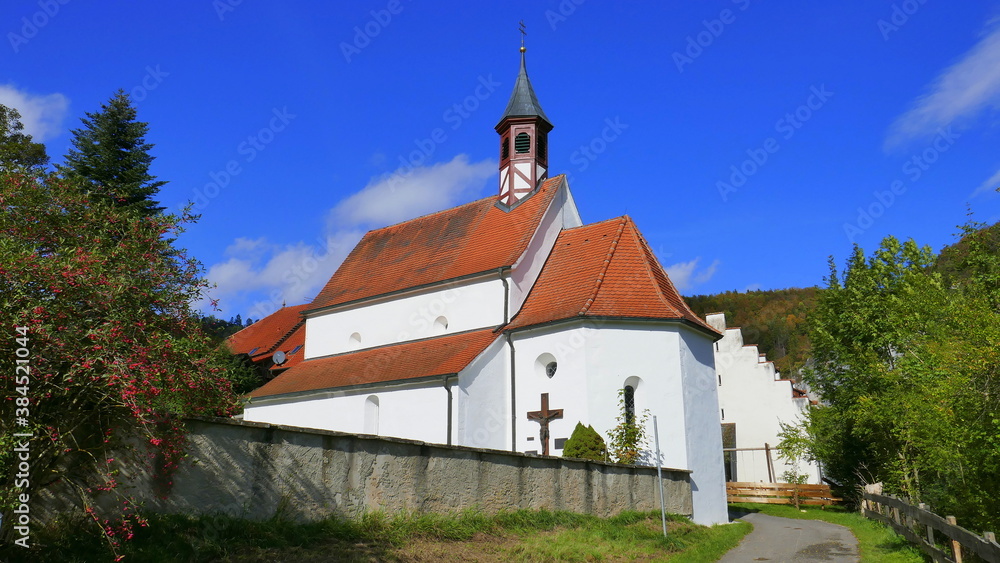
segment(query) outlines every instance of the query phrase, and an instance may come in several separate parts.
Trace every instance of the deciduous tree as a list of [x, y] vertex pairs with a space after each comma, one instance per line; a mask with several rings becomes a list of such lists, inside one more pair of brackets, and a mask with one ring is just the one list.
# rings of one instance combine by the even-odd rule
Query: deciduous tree
[[17, 110], [0, 104], [0, 168], [5, 170], [39, 168], [44, 166], [48, 163], [49, 159], [44, 145], [33, 141], [32, 136], [23, 132], [24, 127], [20, 120], [21, 116]]
[[[28, 368], [15, 370], [15, 358], [8, 354], [0, 360], [0, 377], [8, 397], [0, 409], [3, 441], [0, 445], [0, 464], [4, 469], [0, 496], [8, 508], [15, 494], [27, 493], [35, 500], [39, 491], [55, 484], [75, 490], [79, 502], [114, 540], [128, 536], [137, 519], [127, 497], [123, 497], [116, 517], [93, 510], [101, 494], [117, 494], [116, 456], [145, 454], [145, 449], [132, 447], [138, 442], [147, 444], [163, 487], [169, 487], [171, 471], [182, 458], [183, 417], [194, 415], [229, 415], [239, 407], [227, 375], [231, 359], [210, 341], [189, 305], [199, 299], [207, 283], [200, 277], [201, 265], [168, 242], [190, 218], [170, 215], [141, 216], [100, 198], [92, 198], [62, 177], [0, 173], [0, 315], [6, 351], [14, 344], [28, 351], [19, 357]], [[13, 432], [29, 433], [31, 439], [17, 438], [30, 446], [30, 474], [24, 483], [14, 482]], [[5, 518], [2, 524], [9, 540], [11, 519]]]

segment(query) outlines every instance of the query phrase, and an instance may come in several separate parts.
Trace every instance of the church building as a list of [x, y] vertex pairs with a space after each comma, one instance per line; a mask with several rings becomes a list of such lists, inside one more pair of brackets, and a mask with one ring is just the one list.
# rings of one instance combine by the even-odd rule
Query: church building
[[630, 216], [583, 224], [565, 175], [549, 175], [548, 137], [553, 128], [529, 82], [522, 46], [520, 69], [511, 98], [495, 129], [498, 136], [499, 184], [495, 195], [367, 233], [310, 304], [284, 308], [234, 335], [229, 342], [233, 352], [247, 353], [275, 377], [251, 394], [244, 420], [420, 440], [427, 442], [558, 456], [576, 424], [591, 425], [603, 435], [616, 425], [622, 400], [627, 416], [636, 417], [647, 411], [658, 418], [662, 466], [691, 470], [694, 520], [705, 525], [728, 521], [714, 351], [721, 333], [691, 312]]

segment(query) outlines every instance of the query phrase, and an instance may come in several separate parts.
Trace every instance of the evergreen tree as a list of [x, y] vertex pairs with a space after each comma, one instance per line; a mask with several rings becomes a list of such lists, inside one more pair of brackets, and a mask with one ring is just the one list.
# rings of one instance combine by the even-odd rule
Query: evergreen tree
[[97, 113], [86, 113], [86, 117], [81, 119], [85, 127], [73, 131], [72, 148], [66, 156], [61, 170], [68, 177], [77, 181], [93, 195], [99, 195], [109, 199], [116, 205], [133, 210], [144, 216], [154, 216], [163, 210], [153, 198], [166, 181], [159, 181], [148, 172], [154, 158], [148, 152], [154, 145], [145, 141], [149, 123], [136, 121], [136, 110], [124, 90], [119, 90]]
[[17, 110], [0, 104], [0, 168], [4, 169], [41, 167], [47, 164], [49, 160], [44, 144], [33, 142], [31, 135], [23, 133], [24, 127], [20, 120], [21, 116]]
[[605, 442], [598, 432], [591, 426], [584, 426], [579, 421], [571, 436], [564, 445], [563, 453], [563, 457], [603, 461], [607, 461], [607, 448]]

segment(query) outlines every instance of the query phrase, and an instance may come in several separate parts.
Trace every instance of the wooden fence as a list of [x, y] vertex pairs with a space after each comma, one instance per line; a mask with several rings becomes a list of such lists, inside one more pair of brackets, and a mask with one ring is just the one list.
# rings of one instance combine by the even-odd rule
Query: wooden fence
[[[864, 516], [887, 524], [937, 562], [963, 563], [963, 553], [974, 553], [983, 560], [992, 563], [1000, 563], [1000, 547], [993, 532], [985, 532], [981, 537], [957, 525], [954, 516], [942, 517], [929, 511], [923, 503], [914, 506], [893, 496], [877, 494], [865, 491], [863, 495], [862, 509]], [[944, 538], [934, 535], [939, 532]]]
[[826, 485], [775, 483], [727, 482], [727, 494], [728, 502], [739, 502], [773, 504], [795, 504], [795, 499], [798, 495], [799, 504], [804, 505], [822, 506], [831, 505], [843, 499], [833, 497], [830, 487]]

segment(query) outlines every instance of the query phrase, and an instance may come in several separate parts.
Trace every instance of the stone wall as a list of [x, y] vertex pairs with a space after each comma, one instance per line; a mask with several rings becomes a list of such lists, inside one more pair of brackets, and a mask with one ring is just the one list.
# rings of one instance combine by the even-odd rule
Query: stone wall
[[[147, 507], [161, 512], [222, 513], [254, 519], [266, 519], [279, 511], [296, 520], [318, 520], [332, 514], [353, 517], [367, 511], [447, 512], [475, 508], [491, 513], [502, 510], [531, 509], [565, 510], [608, 516], [627, 510], [657, 510], [659, 505], [655, 468], [637, 467], [534, 456], [501, 451], [439, 445], [407, 440], [340, 433], [226, 419], [189, 420], [189, 455], [175, 476], [169, 493], [164, 500], [152, 495], [148, 477], [137, 478], [135, 493], [146, 501]], [[663, 484], [667, 511], [691, 516], [692, 506], [689, 472], [682, 470], [663, 470]]]

